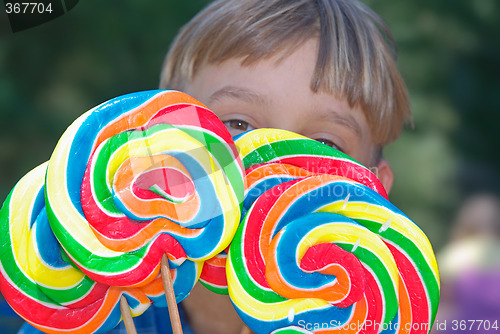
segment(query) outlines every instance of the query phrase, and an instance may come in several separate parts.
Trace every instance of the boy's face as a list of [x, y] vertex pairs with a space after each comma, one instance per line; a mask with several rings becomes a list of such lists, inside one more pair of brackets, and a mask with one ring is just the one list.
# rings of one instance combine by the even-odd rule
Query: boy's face
[[305, 43], [290, 55], [279, 62], [274, 58], [262, 60], [251, 66], [241, 66], [241, 59], [230, 59], [218, 65], [206, 65], [199, 70], [186, 92], [206, 105], [222, 120], [232, 135], [256, 128], [279, 128], [295, 132], [335, 147], [367, 166], [375, 166], [374, 159], [375, 146], [372, 140], [368, 123], [361, 109], [350, 107], [346, 101], [322, 92], [316, 93], [309, 89], [317, 55], [317, 44], [314, 39]]

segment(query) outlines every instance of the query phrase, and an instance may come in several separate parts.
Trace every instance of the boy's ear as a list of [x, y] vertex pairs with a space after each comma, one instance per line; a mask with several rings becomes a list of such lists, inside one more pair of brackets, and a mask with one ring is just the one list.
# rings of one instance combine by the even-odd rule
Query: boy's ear
[[388, 195], [392, 187], [394, 177], [393, 172], [391, 167], [387, 161], [383, 159], [381, 159], [377, 166], [376, 173], [378, 177], [385, 189]]

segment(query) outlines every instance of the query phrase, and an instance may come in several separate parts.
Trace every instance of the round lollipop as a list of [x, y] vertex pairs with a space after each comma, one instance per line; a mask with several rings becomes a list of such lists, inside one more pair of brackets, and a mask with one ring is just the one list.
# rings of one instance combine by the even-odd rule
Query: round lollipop
[[[371, 188], [387, 199], [387, 195], [383, 186], [378, 179], [370, 170], [340, 151], [311, 139], [289, 131], [277, 129], [258, 129], [249, 131], [235, 137], [235, 143], [238, 148], [245, 169], [246, 186], [242, 214], [242, 218], [254, 201], [267, 190], [281, 183], [311, 175], [322, 174], [339, 175], [353, 179]], [[211, 291], [222, 294], [227, 294], [227, 281], [225, 271], [226, 253], [222, 253], [205, 263], [200, 280]]]
[[176, 91], [149, 91], [122, 96], [104, 103], [78, 118], [65, 132], [58, 143], [50, 160], [46, 180], [47, 211], [52, 230], [71, 260], [93, 280], [116, 286], [137, 286], [146, 284], [157, 276], [162, 255], [166, 253], [175, 266], [186, 260], [203, 261], [214, 256], [227, 247], [238, 226], [243, 192], [243, 171], [236, 149], [228, 132], [218, 118], [201, 104], [187, 95]]
[[[72, 265], [51, 231], [47, 217], [44, 198], [44, 181], [47, 162], [30, 172], [18, 182], [4, 203], [0, 212], [0, 240], [2, 247], [0, 254], [0, 289], [2, 294], [13, 309], [30, 324], [47, 333], [75, 332], [80, 333], [97, 333], [109, 330], [116, 326], [121, 319], [119, 305], [121, 296], [125, 296], [130, 306], [130, 312], [135, 316], [142, 314], [154, 300], [160, 306], [165, 304], [161, 278], [141, 288], [118, 288], [99, 283], [93, 281]], [[188, 274], [183, 272], [184, 283], [179, 280], [180, 297], [190, 291], [197, 278], [192, 279], [191, 287], [181, 286], [187, 284]]]
[[310, 175], [276, 185], [257, 198], [246, 215], [230, 247], [227, 270], [229, 294], [240, 316], [255, 333], [269, 333], [277, 330], [281, 333], [294, 332], [328, 332], [359, 333], [399, 332], [424, 333], [429, 332], [436, 313], [439, 296], [438, 270], [432, 249], [425, 235], [414, 223], [382, 196], [365, 185], [343, 177], [328, 175]]

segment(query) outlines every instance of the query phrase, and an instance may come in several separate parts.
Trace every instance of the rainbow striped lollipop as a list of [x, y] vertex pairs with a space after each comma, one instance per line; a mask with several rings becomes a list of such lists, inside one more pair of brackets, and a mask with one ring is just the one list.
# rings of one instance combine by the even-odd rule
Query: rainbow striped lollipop
[[421, 230], [407, 217], [382, 196], [367, 186], [347, 178], [323, 174], [307, 176], [279, 184], [269, 189], [255, 200], [245, 217], [230, 247], [227, 270], [229, 293], [237, 312], [250, 328], [257, 333], [269, 333], [275, 331], [282, 333], [326, 332], [359, 333], [399, 332], [424, 333], [428, 332], [436, 314], [439, 297], [439, 282], [437, 265], [430, 244]]
[[[350, 157], [335, 149], [311, 139], [289, 131], [277, 129], [259, 129], [249, 131], [235, 137], [235, 143], [239, 150], [246, 174], [246, 185], [242, 217], [258, 197], [266, 191], [281, 183], [316, 174], [322, 174], [339, 175], [353, 179], [371, 188], [387, 198], [385, 190], [376, 176], [368, 169]], [[225, 270], [226, 253], [222, 253], [205, 263], [200, 280], [209, 290], [220, 294], [227, 294], [227, 282]]]
[[175, 266], [187, 260], [203, 261], [214, 256], [227, 247], [237, 228], [240, 218], [240, 206], [243, 196], [243, 171], [236, 149], [229, 134], [217, 117], [196, 100], [181, 92], [160, 90], [131, 94], [110, 100], [82, 115], [63, 134], [51, 157], [46, 179], [47, 214], [55, 235], [73, 262], [93, 280], [116, 286], [136, 286], [146, 284], [157, 277], [161, 257], [165, 252]]
[[[122, 295], [126, 297], [133, 316], [141, 315], [153, 302], [160, 307], [166, 304], [160, 277], [142, 288], [118, 288], [99, 283], [93, 281], [72, 265], [51, 231], [48, 221], [44, 198], [44, 180], [47, 166], [46, 162], [30, 172], [18, 182], [6, 200], [0, 212], [0, 241], [3, 246], [0, 255], [0, 290], [7, 301], [16, 312], [30, 324], [47, 333], [59, 333], [71, 331], [77, 333], [94, 333], [105, 332], [116, 326], [121, 319], [119, 304]], [[183, 298], [189, 292], [196, 281], [196, 272], [189, 276], [190, 265], [179, 269], [182, 280], [177, 280], [177, 287], [179, 298]]]

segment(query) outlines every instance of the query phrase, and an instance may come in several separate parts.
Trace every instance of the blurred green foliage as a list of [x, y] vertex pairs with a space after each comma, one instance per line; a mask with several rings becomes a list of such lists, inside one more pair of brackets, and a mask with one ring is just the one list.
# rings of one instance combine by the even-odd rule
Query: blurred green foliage
[[[436, 248], [440, 248], [446, 240], [446, 234], [461, 198], [470, 192], [486, 190], [496, 191], [500, 188], [498, 175], [500, 159], [498, 153], [500, 116], [499, 112], [500, 78], [500, 6], [497, 0], [418, 0], [409, 1], [365, 0], [386, 20], [393, 31], [399, 46], [399, 66], [409, 88], [414, 115], [414, 129], [408, 127], [397, 142], [388, 146], [385, 155], [394, 168], [396, 177], [391, 199], [423, 228]], [[163, 58], [173, 37], [181, 26], [206, 4], [207, 0], [174, 1], [82, 0], [75, 8], [65, 15], [43, 25], [14, 34], [5, 30], [0, 37], [0, 156], [0, 201], [3, 201], [18, 179], [31, 169], [48, 159], [58, 139], [69, 124], [88, 109], [110, 98], [130, 92], [157, 88]], [[0, 28], [9, 28], [5, 21], [0, 23]]]
[[464, 198], [476, 192], [500, 192], [500, 158], [497, 153], [500, 145], [500, 134], [496, 127], [500, 120], [500, 63], [500, 3], [494, 0], [420, 1], [396, 1], [366, 0], [369, 5], [384, 18], [391, 28], [398, 43], [399, 51], [398, 64], [409, 90], [414, 118], [414, 129], [408, 128], [396, 142], [388, 146], [385, 153], [395, 172], [395, 182], [390, 199], [421, 226], [436, 249], [441, 248], [448, 239], [448, 232], [455, 217], [456, 211]]

